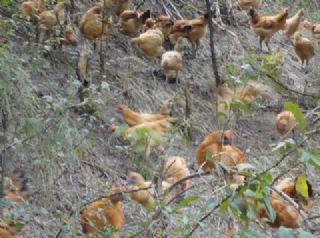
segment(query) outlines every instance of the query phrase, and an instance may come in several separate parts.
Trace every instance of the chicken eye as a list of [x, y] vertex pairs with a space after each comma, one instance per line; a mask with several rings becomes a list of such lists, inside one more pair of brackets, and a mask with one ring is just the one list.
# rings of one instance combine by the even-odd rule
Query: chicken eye
[[100, 8], [96, 8], [94, 11], [95, 14], [101, 14], [101, 9]]
[[232, 141], [227, 137], [226, 136], [222, 136], [222, 140], [221, 138], [223, 144], [227, 145], [231, 145]]

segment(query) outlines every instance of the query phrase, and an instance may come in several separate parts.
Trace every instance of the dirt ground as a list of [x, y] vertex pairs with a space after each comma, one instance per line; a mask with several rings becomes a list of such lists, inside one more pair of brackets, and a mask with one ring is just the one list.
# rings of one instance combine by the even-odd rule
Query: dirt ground
[[[208, 34], [203, 39], [196, 59], [184, 61], [183, 71], [179, 74], [180, 84], [167, 84], [162, 77], [153, 76], [152, 72], [160, 69], [159, 60], [155, 63], [142, 56], [129, 43], [130, 37], [116, 30], [111, 36], [106, 49], [106, 76], [103, 90], [92, 93], [92, 97], [100, 100], [99, 108], [101, 114], [100, 121], [93, 122], [75, 112], [70, 112], [70, 117], [78, 129], [89, 131], [86, 138], [93, 138], [95, 142], [94, 148], [80, 160], [69, 163], [61, 161], [57, 166], [60, 172], [46, 178], [41, 177], [42, 172], [35, 169], [30, 162], [24, 164], [29, 178], [32, 192], [29, 201], [30, 211], [25, 214], [26, 225], [19, 237], [27, 238], [55, 237], [61, 226], [58, 218], [52, 214], [58, 209], [68, 213], [83, 202], [97, 197], [114, 185], [125, 185], [125, 175], [127, 169], [139, 170], [139, 165], [135, 164], [131, 155], [127, 153], [126, 146], [105, 130], [105, 125], [113, 121], [122, 124], [121, 119], [114, 111], [112, 106], [117, 102], [121, 102], [140, 112], [157, 112], [162, 102], [176, 94], [177, 98], [174, 107], [174, 112], [181, 120], [184, 116], [185, 101], [184, 90], [187, 81], [190, 86], [192, 109], [192, 140], [186, 143], [176, 140], [165, 148], [163, 153], [151, 156], [153, 166], [158, 169], [160, 159], [174, 155], [184, 156], [192, 173], [197, 172], [199, 168], [195, 160], [195, 151], [202, 138], [212, 130], [220, 128], [223, 123], [217, 119], [214, 109], [215, 92], [213, 88], [214, 76], [212, 72]], [[71, 95], [69, 105], [79, 103], [76, 93], [78, 86], [75, 71], [80, 48], [89, 44], [84, 41], [81, 47], [76, 49], [65, 47], [61, 50], [48, 45], [36, 46], [24, 23], [20, 22], [9, 48], [27, 62], [34, 61], [35, 67], [26, 69], [40, 92], [44, 95], [55, 97], [62, 92]], [[275, 117], [282, 109], [282, 103], [293, 99], [274, 89], [271, 83], [265, 80], [267, 90], [250, 105], [250, 112], [230, 122], [228, 127], [236, 132], [238, 145], [245, 153], [247, 160], [261, 170], [265, 169], [281, 156], [271, 151], [271, 145], [280, 140], [275, 128]], [[258, 51], [258, 39], [250, 29], [244, 12], [235, 11], [238, 26], [215, 26], [215, 43], [221, 77], [225, 80], [232, 80], [226, 69], [228, 62], [240, 66], [247, 63], [244, 56], [249, 52], [262, 56], [267, 54]], [[290, 43], [288, 43], [282, 34], [278, 33], [271, 41], [271, 46], [274, 51], [279, 51], [283, 54], [282, 66], [283, 83], [296, 90], [319, 93], [315, 86], [319, 81], [319, 53], [312, 62], [310, 74], [305, 74], [300, 71], [300, 64]], [[199, 195], [204, 201], [194, 203], [191, 208], [184, 208], [182, 211], [194, 218], [201, 217], [200, 209], [205, 201], [212, 195], [217, 201], [225, 195], [222, 189], [225, 185], [224, 181], [215, 177], [207, 177], [192, 180], [191, 185], [200, 184], [188, 193]], [[131, 237], [132, 233], [139, 231], [139, 221], [143, 221], [149, 215], [142, 208], [126, 198], [123, 204], [126, 214], [126, 224], [121, 233], [121, 237]], [[206, 228], [198, 230], [192, 237], [221, 237], [226, 228], [226, 221], [216, 214], [206, 221]], [[308, 167], [308, 176], [316, 194], [314, 207], [308, 216], [320, 215], [319, 195], [320, 191], [319, 173]], [[98, 76], [99, 68], [99, 56], [97, 51], [92, 51], [90, 62], [91, 87], [98, 87], [101, 82]], [[63, 233], [61, 237], [81, 237], [81, 231], [77, 210], [70, 220], [70, 231]], [[298, 158], [294, 155], [272, 171], [274, 176], [290, 167], [291, 163]], [[295, 99], [305, 113], [314, 105], [301, 98]], [[255, 221], [252, 226], [259, 230], [273, 234], [275, 231]], [[276, 12], [277, 6], [273, 8], [262, 8], [266, 13]], [[320, 226], [320, 219], [311, 221], [314, 226]], [[208, 191], [206, 184], [213, 184], [212, 190]], [[146, 0], [145, 9], [153, 5]], [[154, 11], [161, 11], [161, 7], [157, 5]], [[171, 237], [180, 237], [173, 233]], [[15, 166], [14, 159], [11, 167]], [[46, 208], [39, 211], [39, 207]]]

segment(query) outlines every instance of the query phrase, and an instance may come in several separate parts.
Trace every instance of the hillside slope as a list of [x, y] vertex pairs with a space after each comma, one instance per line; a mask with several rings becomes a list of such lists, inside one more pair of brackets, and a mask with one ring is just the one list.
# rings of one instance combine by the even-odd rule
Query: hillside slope
[[[150, 181], [159, 169], [161, 159], [174, 155], [184, 156], [192, 173], [198, 172], [199, 168], [195, 160], [195, 151], [201, 139], [211, 131], [225, 126], [226, 120], [220, 119], [215, 111], [216, 93], [210, 55], [209, 34], [202, 40], [197, 57], [191, 60], [185, 59], [182, 71], [179, 75], [180, 83], [166, 83], [159, 70], [161, 66], [159, 60], [155, 63], [144, 56], [130, 45], [130, 37], [117, 30], [111, 34], [106, 47], [105, 75], [101, 77], [99, 70], [99, 51], [91, 49], [89, 43], [82, 38], [78, 48], [66, 47], [58, 48], [54, 38], [40, 45], [35, 42], [35, 30], [33, 25], [18, 14], [8, 15], [7, 9], [2, 11], [0, 34], [7, 41], [1, 45], [9, 49], [10, 53], [18, 56], [42, 100], [46, 101], [56, 117], [63, 114], [71, 126], [78, 130], [87, 146], [78, 150], [78, 160], [68, 159], [67, 155], [60, 154], [44, 159], [41, 153], [29, 153], [25, 148], [12, 152], [12, 158], [8, 162], [10, 168], [23, 167], [28, 175], [32, 189], [24, 219], [27, 223], [18, 237], [55, 237], [62, 226], [64, 231], [60, 237], [81, 237], [81, 229], [78, 219], [79, 207], [84, 201], [96, 198], [103, 194], [114, 185], [122, 185], [126, 183], [125, 178], [127, 170], [141, 171]], [[281, 141], [275, 127], [275, 117], [283, 108], [283, 102], [291, 101], [299, 105], [305, 114], [320, 104], [314, 100], [282, 90], [265, 75], [258, 71], [268, 55], [258, 51], [258, 40], [247, 24], [245, 12], [235, 11], [237, 26], [221, 24], [215, 24], [215, 44], [220, 74], [223, 80], [232, 85], [239, 82], [245, 70], [242, 66], [249, 64], [256, 70], [254, 76], [249, 76], [265, 85], [261, 94], [248, 106], [249, 110], [241, 113], [235, 118], [227, 122], [227, 127], [236, 132], [238, 145], [245, 152], [247, 160], [262, 171], [282, 157], [271, 150], [271, 145]], [[185, 124], [185, 89], [189, 85], [192, 119], [192, 137], [189, 142], [183, 137], [183, 127], [179, 128], [180, 135], [174, 135], [161, 153], [152, 153], [147, 162], [138, 155], [128, 150], [128, 146], [106, 131], [106, 126], [114, 122], [122, 124], [122, 119], [114, 112], [113, 105], [120, 101], [138, 111], [152, 113], [158, 112], [162, 102], [175, 96], [173, 113]], [[306, 74], [300, 71], [300, 63], [294, 52], [291, 44], [286, 42], [283, 34], [279, 33], [271, 40], [271, 46], [274, 52], [280, 52], [281, 56], [277, 66], [280, 70], [282, 84], [296, 91], [319, 95], [319, 47], [316, 45], [317, 55], [311, 62], [310, 73]], [[224, 197], [222, 192], [225, 182], [213, 177], [191, 179], [191, 185], [198, 185], [188, 193], [198, 195], [203, 199], [183, 209], [183, 213], [193, 224], [204, 214], [201, 210], [206, 200], [214, 195], [216, 201]], [[89, 78], [91, 82], [89, 97], [92, 101], [92, 105], [88, 107], [79, 106], [78, 91], [80, 84], [77, 78], [76, 69], [80, 52], [83, 48], [90, 48]], [[132, 235], [148, 224], [141, 224], [149, 215], [126, 197], [124, 204], [127, 222], [121, 233], [121, 237], [141, 237]], [[206, 221], [205, 228], [197, 231], [192, 237], [221, 237], [226, 228], [225, 216], [213, 216]], [[320, 191], [319, 174], [313, 167], [308, 167], [308, 178], [312, 184], [317, 197], [314, 207], [307, 216], [315, 216], [320, 214], [319, 195]], [[188, 7], [183, 7], [179, 13], [187, 17], [196, 16], [198, 12], [205, 12], [205, 3], [201, 4], [197, 1], [188, 1]], [[274, 177], [286, 170], [296, 161], [299, 155], [295, 154], [272, 171]], [[163, 12], [162, 4], [146, 0], [141, 9], [151, 9], [154, 14]], [[280, 3], [273, 4], [266, 0], [260, 10], [272, 14], [281, 9]], [[319, 153], [319, 133], [305, 146], [312, 147]], [[82, 12], [87, 8], [81, 1], [75, 1]], [[265, 230], [259, 222], [251, 226], [261, 231]], [[320, 226], [320, 219], [311, 220], [314, 227]], [[181, 232], [171, 232], [171, 237], [182, 237]], [[191, 45], [185, 41], [185, 51], [191, 50]], [[300, 170], [292, 171], [293, 176], [305, 169], [300, 165]], [[168, 7], [169, 11], [176, 16], [178, 12]], [[268, 228], [267, 232], [272, 235], [275, 231]], [[75, 210], [69, 221], [68, 213]], [[138, 5], [140, 1], [133, 1], [134, 6]], [[89, 113], [93, 107], [95, 113]], [[307, 31], [302, 32], [309, 37]]]

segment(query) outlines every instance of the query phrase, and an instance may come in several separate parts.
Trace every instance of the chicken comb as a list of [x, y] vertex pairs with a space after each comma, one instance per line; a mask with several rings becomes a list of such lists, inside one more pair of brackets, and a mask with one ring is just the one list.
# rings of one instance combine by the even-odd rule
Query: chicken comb
[[123, 104], [119, 102], [114, 105], [114, 109], [119, 110], [121, 110], [123, 108], [124, 104]]
[[117, 125], [116, 127], [116, 124], [112, 123], [107, 129], [108, 134], [109, 133], [113, 133], [116, 129]]
[[235, 135], [233, 131], [232, 130], [228, 130], [224, 132], [225, 135], [228, 139], [232, 139], [231, 140], [235, 138]]

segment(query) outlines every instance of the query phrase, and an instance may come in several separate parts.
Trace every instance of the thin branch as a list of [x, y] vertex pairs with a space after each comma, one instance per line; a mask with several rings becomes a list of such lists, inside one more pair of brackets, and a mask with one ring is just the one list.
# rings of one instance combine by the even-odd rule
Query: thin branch
[[281, 87], [286, 90], [294, 93], [300, 95], [313, 98], [316, 99], [320, 99], [320, 95], [318, 94], [311, 94], [298, 91], [290, 88], [282, 83], [276, 79], [271, 75], [263, 71], [256, 68], [253, 68], [258, 72], [264, 74], [272, 81], [277, 84]]
[[105, 72], [105, 51], [103, 45], [103, 38], [105, 25], [106, 5], [106, 0], [104, 0], [103, 2], [104, 6], [103, 4], [102, 22], [102, 26], [100, 42], [100, 72], [102, 78]]
[[[215, 206], [204, 216], [201, 218], [193, 228], [186, 237], [191, 237], [194, 232], [199, 228], [201, 223], [211, 216], [215, 210], [219, 208], [223, 203], [232, 197], [232, 195], [228, 195]], [[243, 187], [244, 185], [240, 186], [239, 186], [237, 190]]]
[[144, 5], [145, 1], [146, 0], [142, 0], [141, 3], [139, 3], [137, 7], [134, 9], [137, 10]]
[[211, 56], [212, 66], [215, 78], [215, 83], [216, 87], [220, 85], [221, 83], [220, 74], [219, 76], [217, 61], [215, 52], [214, 37], [214, 29], [212, 19], [213, 18], [211, 9], [211, 5], [210, 0], [206, 0], [206, 5], [208, 17], [208, 19], [210, 42]]
[[183, 182], [194, 178], [198, 178], [204, 176], [211, 175], [210, 170], [209, 172], [197, 173], [187, 176], [179, 180], [169, 187], [168, 192], [169, 193], [177, 186]]

